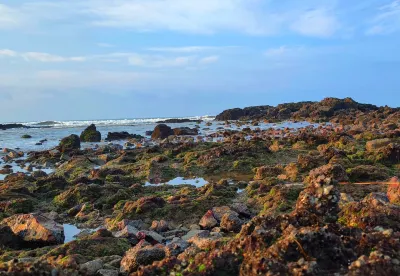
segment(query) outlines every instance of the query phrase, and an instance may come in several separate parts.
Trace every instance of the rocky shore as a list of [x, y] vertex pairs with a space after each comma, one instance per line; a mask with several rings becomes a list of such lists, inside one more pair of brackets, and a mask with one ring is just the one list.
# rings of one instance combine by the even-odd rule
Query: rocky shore
[[[71, 135], [61, 140], [58, 148], [37, 152], [24, 152], [4, 147], [0, 173], [7, 176], [0, 183], [0, 275], [293, 275], [400, 275], [400, 108], [380, 107], [358, 103], [350, 99], [327, 98], [319, 102], [306, 102], [228, 110], [221, 113], [211, 125], [218, 125], [216, 133], [201, 136], [199, 127], [172, 127], [173, 121], [161, 123], [145, 137], [124, 132], [110, 134], [103, 138], [93, 124], [79, 135]], [[278, 129], [261, 129], [256, 126], [265, 122], [280, 122], [288, 120], [318, 123], [306, 127]], [[83, 142], [100, 142], [104, 139], [110, 143], [89, 148], [80, 147]], [[11, 163], [26, 168], [25, 172], [15, 172]], [[78, 229], [76, 236], [69, 240], [71, 227]], [[182, 178], [193, 179], [189, 184], [178, 183]], [[125, 140], [124, 146], [111, 141]], [[234, 131], [228, 126], [238, 126]]]

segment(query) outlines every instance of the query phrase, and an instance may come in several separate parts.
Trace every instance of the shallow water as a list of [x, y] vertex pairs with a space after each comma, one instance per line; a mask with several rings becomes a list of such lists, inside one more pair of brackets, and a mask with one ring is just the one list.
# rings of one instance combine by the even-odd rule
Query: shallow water
[[88, 231], [90, 233], [97, 231], [100, 228], [92, 229], [80, 229], [74, 225], [68, 224], [63, 224], [64, 229], [64, 233], [65, 237], [64, 243], [67, 243], [77, 239], [77, 235], [84, 231]]
[[[24, 173], [30, 176], [31, 172], [28, 171], [23, 168], [29, 165], [29, 163], [25, 163], [23, 167], [21, 168], [17, 163], [13, 162], [9, 163], [6, 164], [11, 166], [12, 166], [13, 173], [23, 172]], [[54, 172], [54, 169], [46, 168], [39, 169], [48, 174], [50, 174]], [[4, 178], [8, 175], [0, 174], [0, 175], [0, 180], [4, 180]], [[32, 173], [33, 171], [37, 171], [40, 170], [34, 167]], [[5, 165], [5, 164], [0, 164], [1, 167]]]
[[64, 243], [67, 243], [76, 239], [74, 236], [78, 235], [82, 230], [78, 229], [75, 225], [65, 224], [63, 224], [64, 230], [65, 239]]
[[[152, 131], [157, 124], [155, 122], [161, 119], [142, 119], [140, 120], [118, 120], [82, 121], [72, 121], [61, 124], [56, 124], [51, 127], [42, 128], [18, 129], [0, 130], [0, 148], [10, 148], [14, 149], [18, 148], [24, 152], [45, 150], [53, 148], [58, 145], [59, 141], [63, 138], [72, 134], [80, 135], [83, 130], [91, 123], [95, 123], [104, 140], [109, 132], [119, 132], [126, 131], [132, 134], [138, 134], [144, 136], [146, 131]], [[288, 127], [291, 128], [299, 128], [309, 126], [309, 122], [285, 122], [278, 124], [268, 124], [262, 123], [258, 126], [245, 125], [238, 127], [233, 124], [227, 127], [220, 122], [212, 121], [212, 127], [205, 124], [214, 118], [212, 117], [205, 117], [203, 122], [199, 124], [195, 122], [174, 124], [167, 124], [173, 128], [178, 127], [188, 127], [193, 128], [197, 125], [200, 125], [199, 135], [208, 135], [217, 132], [217, 128], [222, 127], [225, 129], [240, 130], [247, 127], [253, 130], [257, 128], [264, 129], [270, 128], [281, 129]], [[92, 147], [97, 144], [105, 144], [104, 143], [82, 143], [82, 147]], [[31, 135], [32, 139], [22, 139], [21, 136], [25, 134]], [[42, 139], [48, 139], [41, 145], [34, 145]], [[27, 124], [35, 127], [34, 122]], [[120, 144], [124, 144], [123, 140]], [[136, 122], [134, 124], [129, 122]]]
[[203, 178], [198, 178], [188, 179], [181, 177], [177, 177], [167, 182], [158, 184], [153, 184], [149, 182], [147, 182], [146, 181], [145, 186], [150, 186], [169, 185], [177, 186], [180, 185], [192, 185], [198, 188], [201, 187], [202, 187], [208, 183], [208, 181]]

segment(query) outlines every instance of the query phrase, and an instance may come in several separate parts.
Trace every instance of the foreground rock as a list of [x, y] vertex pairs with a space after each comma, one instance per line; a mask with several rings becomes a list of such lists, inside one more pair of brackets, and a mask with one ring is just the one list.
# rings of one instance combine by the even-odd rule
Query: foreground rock
[[80, 136], [80, 140], [83, 142], [100, 142], [101, 140], [101, 134], [98, 130], [97, 132], [96, 125], [92, 124], [84, 130]]
[[142, 244], [138, 244], [138, 245], [134, 247], [127, 251], [124, 257], [121, 262], [121, 266], [120, 271], [123, 273], [129, 273], [133, 272], [137, 270], [139, 266], [152, 264], [155, 260], [156, 261], [162, 260], [165, 256], [165, 251], [162, 247], [154, 246], [143, 246]]
[[15, 215], [3, 220], [1, 224], [9, 227], [14, 234], [19, 237], [21, 244], [34, 247], [38, 247], [50, 245], [62, 244], [65, 238], [63, 226], [41, 215], [28, 214], [26, 215]]

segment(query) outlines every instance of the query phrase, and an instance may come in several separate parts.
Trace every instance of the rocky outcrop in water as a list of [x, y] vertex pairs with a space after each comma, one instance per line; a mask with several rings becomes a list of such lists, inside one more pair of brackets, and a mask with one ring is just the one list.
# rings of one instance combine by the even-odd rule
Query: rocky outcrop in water
[[122, 140], [137, 139], [139, 140], [144, 138], [143, 136], [135, 134], [131, 134], [127, 132], [109, 132], [105, 140], [108, 141], [117, 141]]
[[0, 130], [5, 130], [17, 128], [31, 128], [22, 124], [0, 124]]
[[174, 135], [172, 128], [164, 124], [160, 124], [158, 125], [157, 125], [152, 133], [151, 138], [154, 139], [164, 139], [170, 136], [170, 135]]
[[89, 126], [81, 133], [80, 138], [81, 142], [100, 142], [101, 140], [101, 134], [98, 130], [97, 132], [96, 125], [92, 124]]
[[81, 147], [80, 140], [79, 136], [72, 134], [74, 135], [71, 135], [62, 139], [59, 144], [59, 147], [58, 147], [61, 152], [69, 152], [80, 148]]
[[309, 102], [289, 103], [281, 104], [275, 107], [271, 106], [263, 106], [249, 107], [242, 109], [238, 108], [226, 110], [216, 116], [216, 121], [238, 120], [261, 119], [275, 121], [290, 120], [288, 119], [296, 120], [307, 119], [315, 121], [324, 120], [328, 120], [335, 116], [340, 116], [356, 112], [372, 112], [378, 110], [378, 107], [370, 104], [362, 104], [357, 102], [350, 98], [341, 99], [333, 98], [326, 98], [320, 102]]

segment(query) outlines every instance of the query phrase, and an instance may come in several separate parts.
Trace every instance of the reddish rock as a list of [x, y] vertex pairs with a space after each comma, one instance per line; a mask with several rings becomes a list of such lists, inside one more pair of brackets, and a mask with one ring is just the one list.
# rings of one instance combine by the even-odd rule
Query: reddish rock
[[210, 210], [206, 212], [206, 213], [201, 219], [199, 223], [200, 226], [204, 229], [211, 229], [219, 224], [218, 223], [218, 222], [214, 217], [212, 210]]
[[64, 234], [64, 230], [63, 226], [43, 216], [39, 215], [29, 214], [23, 215], [15, 215], [3, 220], [1, 224], [9, 226], [14, 234], [19, 237], [28, 244], [36, 245], [40, 246], [62, 244], [65, 238]]
[[389, 185], [387, 193], [388, 198], [391, 203], [394, 204], [400, 205], [400, 185], [399, 180], [397, 177], [393, 177], [390, 181], [391, 184]]

